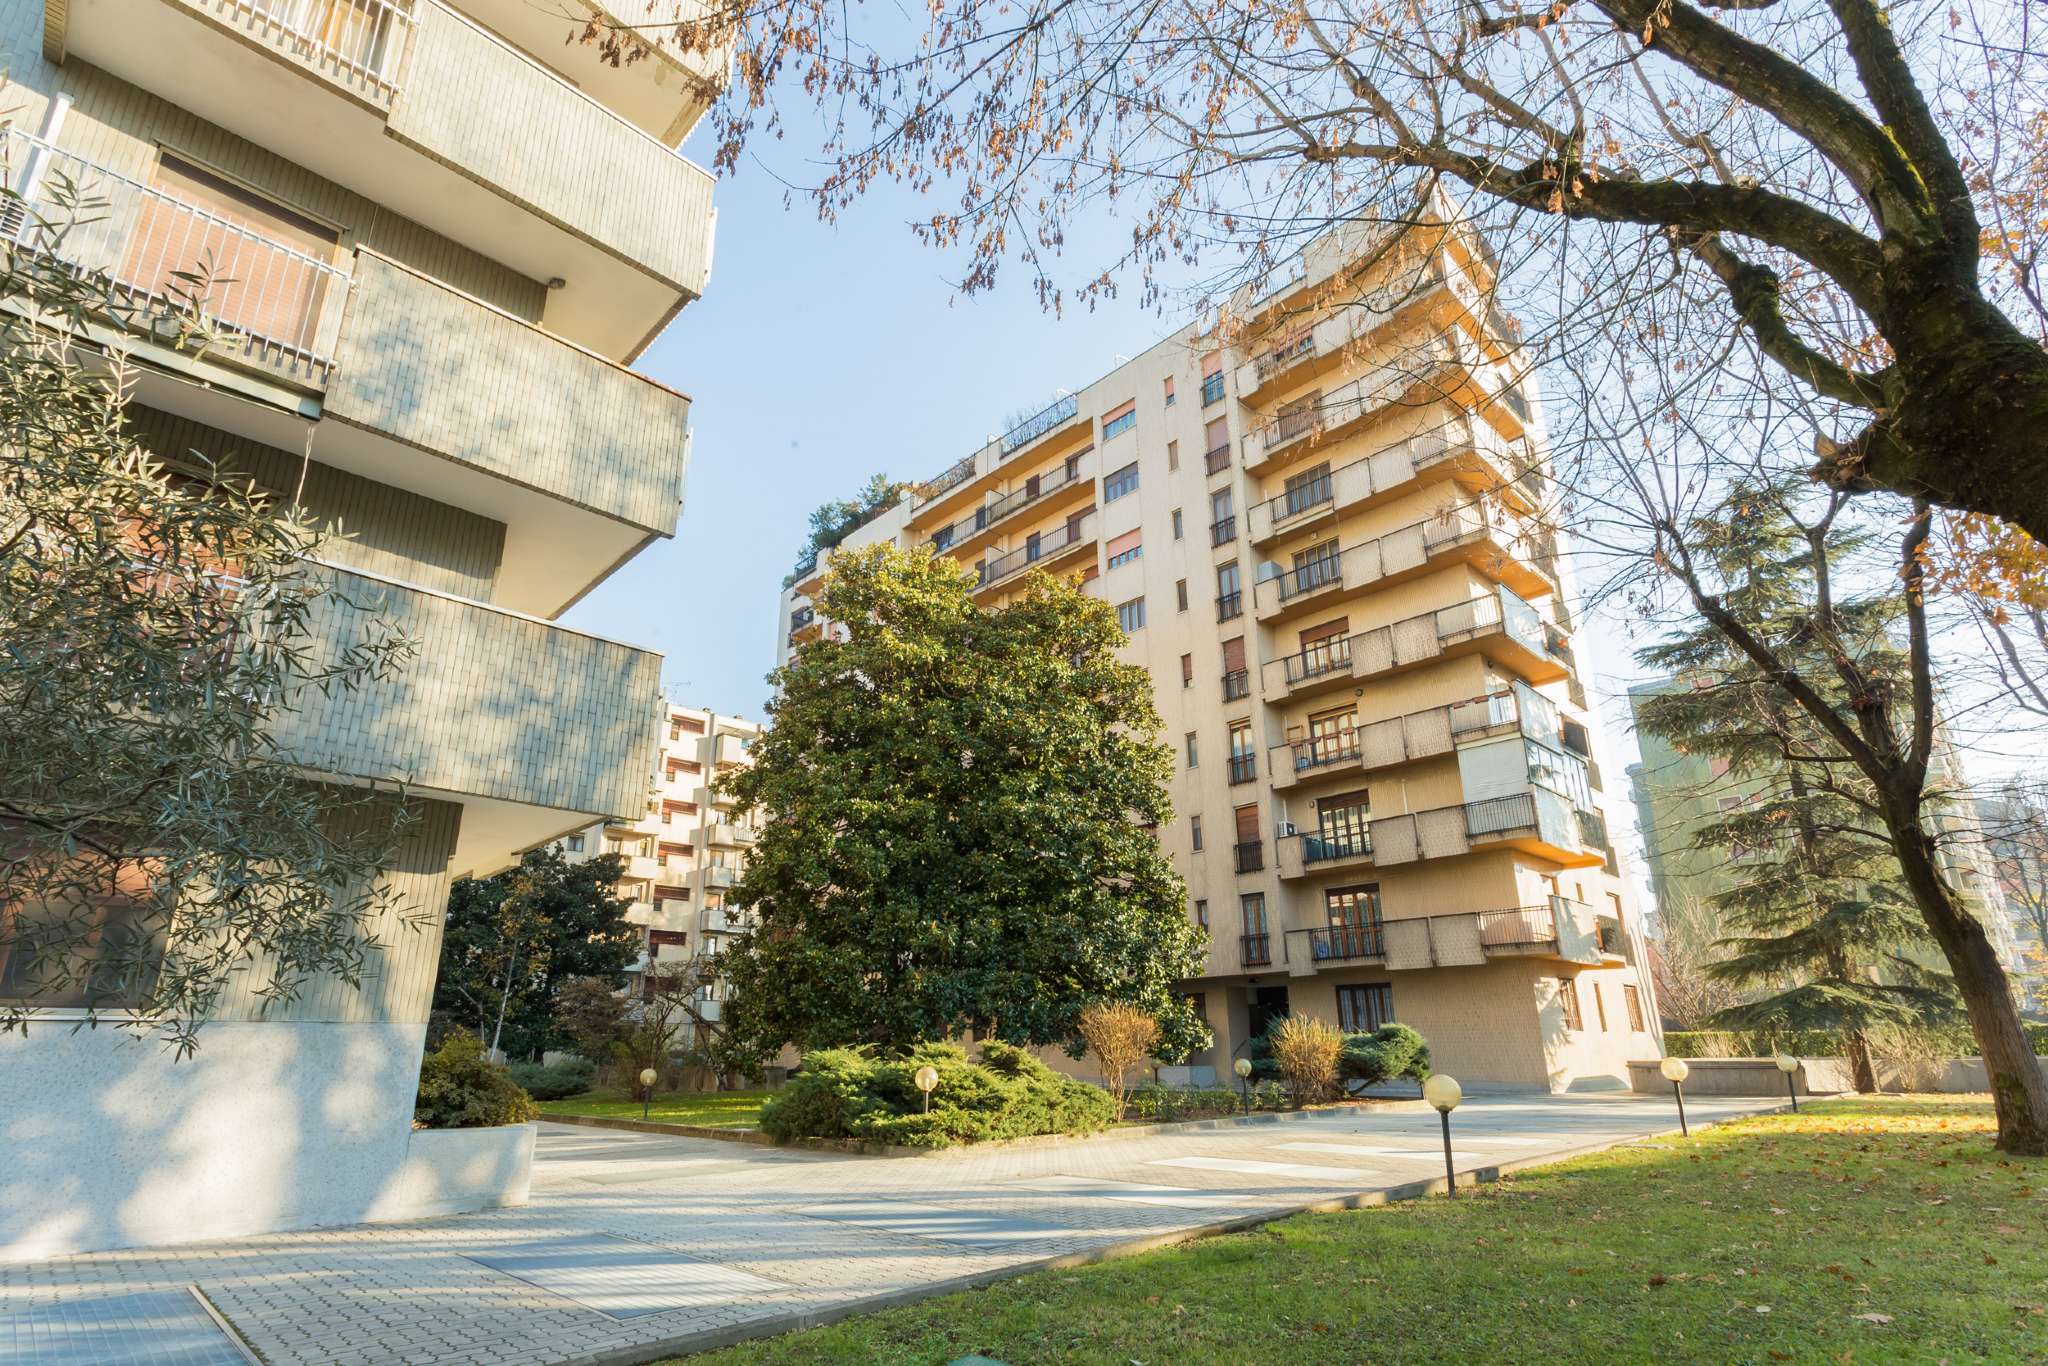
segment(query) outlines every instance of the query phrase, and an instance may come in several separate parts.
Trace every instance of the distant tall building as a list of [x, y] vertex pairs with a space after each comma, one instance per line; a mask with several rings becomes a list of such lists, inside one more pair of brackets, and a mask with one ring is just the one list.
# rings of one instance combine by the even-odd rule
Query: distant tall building
[[[749, 749], [763, 728], [757, 723], [664, 701], [658, 706], [659, 738], [645, 810], [635, 818], [597, 823], [560, 841], [572, 861], [611, 852], [626, 860], [618, 894], [632, 902], [626, 918], [642, 930], [642, 955], [628, 971], [636, 977], [654, 964], [716, 954], [740, 925], [741, 912], [726, 909], [725, 898], [758, 834], [753, 826], [739, 816], [732, 798], [715, 790], [715, 779], [749, 761]], [[718, 1018], [720, 987], [708, 986], [698, 1008], [707, 1019]]]
[[[1465, 1080], [1560, 1089], [1627, 1085], [1627, 1061], [1657, 1056], [1656, 1013], [1633, 926], [1632, 891], [1608, 842], [1592, 705], [1575, 646], [1567, 571], [1540, 514], [1554, 497], [1540, 413], [1513, 324], [1491, 304], [1494, 260], [1449, 214], [1390, 245], [1378, 227], [1333, 233], [1281, 276], [1233, 301], [1250, 330], [1230, 343], [1184, 329], [955, 462], [845, 538], [849, 547], [886, 541], [952, 556], [975, 575], [982, 602], [1014, 597], [1031, 569], [1084, 576], [1087, 591], [1114, 605], [1127, 637], [1122, 657], [1149, 670], [1176, 764], [1162, 845], [1189, 886], [1189, 916], [1209, 931], [1209, 958], [1187, 986], [1216, 1034], [1195, 1075], [1222, 1075], [1275, 1018], [1298, 1011], [1353, 1030], [1406, 1021], [1428, 1037], [1437, 1065]], [[822, 565], [800, 564], [777, 630], [786, 655], [835, 625], [817, 615]]]

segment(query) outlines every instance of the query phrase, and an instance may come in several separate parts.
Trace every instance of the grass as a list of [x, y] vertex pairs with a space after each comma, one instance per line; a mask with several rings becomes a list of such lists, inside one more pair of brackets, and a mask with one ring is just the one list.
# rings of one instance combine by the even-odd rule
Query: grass
[[[767, 1090], [656, 1095], [646, 1117], [655, 1121], [706, 1127], [735, 1128], [757, 1128], [762, 1103], [771, 1092]], [[565, 1100], [537, 1102], [541, 1114], [641, 1119], [642, 1103], [622, 1092], [599, 1090]]]
[[2048, 1163], [1997, 1154], [1989, 1103], [1970, 1097], [1913, 1097], [1814, 1102], [1797, 1115], [1763, 1116], [1519, 1173], [1476, 1195], [1289, 1219], [1254, 1230], [1072, 1270], [1049, 1272], [692, 1358], [689, 1366], [830, 1362], [932, 1364], [977, 1352], [1020, 1366], [1067, 1363], [1461, 1361], [1872, 1362], [2048, 1359]]

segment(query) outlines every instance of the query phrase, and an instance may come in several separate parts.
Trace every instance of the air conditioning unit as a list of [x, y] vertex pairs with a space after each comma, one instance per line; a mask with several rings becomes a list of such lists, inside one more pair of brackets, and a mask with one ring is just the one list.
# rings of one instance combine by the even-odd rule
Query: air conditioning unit
[[1292, 821], [1282, 821], [1276, 822], [1275, 833], [1276, 838], [1286, 838], [1294, 836], [1299, 833], [1296, 825]]
[[1255, 580], [1260, 583], [1281, 578], [1287, 572], [1282, 566], [1275, 562], [1268, 560], [1260, 563], [1255, 575]]

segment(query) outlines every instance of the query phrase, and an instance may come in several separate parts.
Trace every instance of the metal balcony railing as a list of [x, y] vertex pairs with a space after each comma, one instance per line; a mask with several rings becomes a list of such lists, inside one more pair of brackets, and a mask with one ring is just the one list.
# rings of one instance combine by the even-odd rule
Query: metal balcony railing
[[1313, 355], [1316, 350], [1316, 339], [1313, 329], [1308, 329], [1289, 341], [1256, 358], [1255, 369], [1259, 382], [1263, 384], [1297, 360]]
[[1310, 959], [1315, 962], [1360, 960], [1385, 957], [1385, 939], [1382, 925], [1376, 922], [1368, 924], [1332, 926], [1301, 931]]
[[1371, 856], [1372, 844], [1369, 829], [1362, 824], [1354, 827], [1325, 829], [1313, 832], [1305, 832], [1302, 836], [1302, 860], [1305, 865], [1345, 858]]
[[1231, 754], [1228, 760], [1228, 780], [1230, 785], [1240, 785], [1254, 781], [1256, 777], [1256, 768], [1255, 755], [1247, 753]]
[[1317, 402], [1312, 401], [1306, 406], [1283, 412], [1260, 429], [1264, 447], [1268, 450], [1300, 438], [1320, 428], [1324, 424], [1325, 415]]
[[1227, 443], [1208, 451], [1205, 455], [1206, 473], [1211, 476], [1220, 474], [1230, 466], [1231, 447]]
[[1234, 619], [1242, 614], [1242, 590], [1219, 595], [1216, 599], [1218, 622]]
[[1294, 742], [1291, 746], [1294, 770], [1298, 773], [1329, 765], [1359, 760], [1362, 756], [1359, 730], [1353, 726]]
[[1241, 874], [1259, 871], [1264, 867], [1262, 840], [1240, 841], [1234, 845], [1234, 866], [1237, 873]]
[[1072, 394], [1055, 401], [1010, 429], [1000, 438], [1000, 450], [1007, 456], [1076, 416], [1078, 409], [1078, 398]]
[[1234, 514], [1217, 520], [1211, 524], [1212, 547], [1220, 547], [1235, 540], [1237, 532], [1237, 519]]
[[1248, 696], [1249, 689], [1247, 668], [1225, 672], [1222, 677], [1223, 698], [1227, 702], [1243, 699]]
[[914, 493], [914, 506], [929, 503], [973, 476], [976, 468], [976, 457], [971, 455], [961, 459], [934, 478], [918, 486]]
[[815, 607], [806, 606], [791, 613], [789, 630], [793, 633], [799, 631], [813, 622], [816, 618]]
[[1071, 523], [1034, 538], [1024, 546], [984, 563], [979, 587], [989, 586], [1026, 569], [1034, 563], [1085, 541], [1088, 537], [1086, 526], [1088, 518], [1084, 516]]
[[1271, 937], [1268, 933], [1245, 934], [1240, 936], [1241, 962], [1244, 966], [1265, 966], [1271, 963]]
[[411, 3], [391, 0], [190, 0], [256, 37], [316, 67], [344, 78], [344, 83], [362, 86], [386, 104], [400, 89], [400, 68], [414, 21]]
[[1318, 506], [1331, 502], [1333, 497], [1333, 482], [1330, 472], [1324, 471], [1287, 488], [1274, 502], [1276, 521], [1291, 518]]
[[[195, 310], [223, 335], [213, 352], [232, 351], [263, 365], [305, 368], [323, 384], [333, 371], [350, 270], [15, 129], [6, 140], [6, 183], [33, 213], [11, 204], [0, 224], [15, 245], [111, 280], [110, 301], [122, 325], [149, 334], [165, 333], [166, 315]], [[67, 185], [76, 213], [68, 213], [57, 197]]]

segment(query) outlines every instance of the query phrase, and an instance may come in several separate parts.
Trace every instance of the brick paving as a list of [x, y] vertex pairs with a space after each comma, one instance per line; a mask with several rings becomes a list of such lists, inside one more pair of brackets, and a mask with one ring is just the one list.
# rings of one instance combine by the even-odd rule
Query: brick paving
[[[266, 1363], [544, 1363], [640, 1359], [847, 1311], [1130, 1243], [1396, 1188], [1442, 1174], [1438, 1119], [1429, 1111], [1345, 1111], [1296, 1120], [919, 1158], [874, 1158], [542, 1124], [532, 1201], [520, 1209], [0, 1265], [0, 1362], [40, 1362], [35, 1335], [9, 1332], [24, 1316], [91, 1315], [104, 1297], [199, 1290]], [[1626, 1096], [1471, 1097], [1453, 1118], [1458, 1166], [1465, 1171], [1612, 1144], [1674, 1127], [1670, 1102]], [[1775, 1107], [1770, 1100], [1702, 1097], [1687, 1106], [1695, 1126]], [[104, 1361], [153, 1360], [142, 1348]]]

